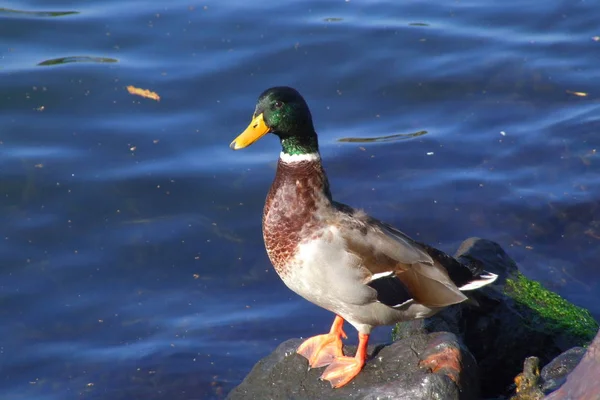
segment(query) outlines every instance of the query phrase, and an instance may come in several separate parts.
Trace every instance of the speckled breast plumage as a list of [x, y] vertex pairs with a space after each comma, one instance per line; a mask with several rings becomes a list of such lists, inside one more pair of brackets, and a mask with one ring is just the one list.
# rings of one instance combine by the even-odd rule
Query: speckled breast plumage
[[321, 226], [322, 221], [317, 214], [319, 210], [325, 208], [323, 203], [329, 202], [331, 197], [328, 183], [323, 171], [320, 161], [309, 161], [294, 163], [285, 163], [280, 160], [278, 164], [276, 176], [268, 194], [265, 204], [262, 221], [264, 242], [269, 257], [276, 271], [281, 277], [285, 279], [290, 262], [294, 255], [298, 244], [303, 240], [312, 236]]

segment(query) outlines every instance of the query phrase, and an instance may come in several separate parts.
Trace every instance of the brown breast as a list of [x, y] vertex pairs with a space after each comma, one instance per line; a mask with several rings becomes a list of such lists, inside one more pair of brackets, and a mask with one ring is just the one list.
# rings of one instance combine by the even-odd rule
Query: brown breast
[[280, 159], [278, 163], [276, 175], [267, 197], [263, 213], [263, 236], [267, 252], [271, 261], [279, 275], [285, 276], [287, 263], [293, 255], [299, 242], [305, 238], [311, 237], [319, 227], [320, 220], [317, 215], [329, 209], [331, 202], [331, 196], [326, 175], [320, 161], [307, 161], [291, 163], [285, 163]]

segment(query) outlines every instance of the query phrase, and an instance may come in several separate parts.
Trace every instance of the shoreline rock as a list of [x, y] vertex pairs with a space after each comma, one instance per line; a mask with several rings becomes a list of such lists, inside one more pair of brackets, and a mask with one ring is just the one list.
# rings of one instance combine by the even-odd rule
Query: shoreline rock
[[564, 352], [574, 347], [585, 346], [592, 340], [598, 328], [598, 324], [585, 309], [575, 306], [536, 282], [528, 279], [520, 273], [516, 264], [497, 243], [478, 238], [469, 238], [463, 242], [454, 256], [462, 262], [482, 262], [486, 270], [500, 275], [495, 283], [469, 294], [478, 305], [461, 304], [446, 309], [435, 316], [423, 322], [427, 331], [432, 332], [441, 330], [453, 332], [465, 343], [478, 362], [481, 375], [482, 397], [493, 398], [510, 396], [514, 386], [514, 379], [522, 370], [524, 360], [531, 356], [539, 357], [541, 365], [545, 365]]
[[[577, 390], [572, 388], [584, 380], [595, 381], [587, 386], [600, 385], [600, 379], [593, 380], [590, 368], [600, 368], [600, 334], [579, 365], [575, 367], [583, 353], [582, 347], [590, 342], [598, 329], [598, 324], [587, 311], [573, 305], [520, 273], [516, 264], [497, 243], [477, 238], [470, 238], [463, 242], [455, 256], [463, 263], [482, 263], [488, 271], [499, 274], [498, 280], [493, 284], [468, 294], [472, 300], [447, 308], [429, 319], [404, 322], [396, 325], [393, 330], [394, 343], [369, 348], [370, 358], [361, 373], [349, 384], [339, 389], [332, 389], [328, 383], [318, 380], [323, 369], [309, 370], [306, 360], [295, 352], [302, 340], [292, 339], [284, 342], [270, 355], [258, 362], [242, 383], [230, 392], [227, 399], [395, 399], [418, 400], [422, 399], [467, 400], [484, 398], [507, 399], [513, 394], [515, 387], [513, 378], [518, 375], [519, 392], [514, 399], [541, 399], [543, 395], [557, 389], [548, 399], [567, 399], [555, 393]], [[344, 354], [353, 355], [356, 348], [344, 347]], [[546, 365], [539, 376], [539, 364]], [[565, 377], [574, 368], [573, 374]]]
[[572, 372], [566, 376], [566, 382], [558, 389], [545, 398], [545, 400], [585, 400], [589, 399], [600, 398], [600, 329], [595, 338], [580, 361]]
[[[226, 398], [230, 400], [309, 399], [331, 400], [336, 399], [400, 399], [423, 400], [437, 399], [452, 400], [479, 400], [479, 383], [476, 361], [454, 334], [446, 332], [427, 333], [423, 331], [417, 331], [410, 337], [387, 345], [369, 348], [370, 358], [362, 371], [350, 384], [338, 389], [333, 389], [328, 382], [318, 379], [324, 368], [309, 370], [305, 358], [295, 353], [302, 340], [292, 339], [280, 344], [273, 353], [259, 361], [241, 384], [232, 390]], [[344, 347], [345, 354], [355, 354], [355, 347]]]

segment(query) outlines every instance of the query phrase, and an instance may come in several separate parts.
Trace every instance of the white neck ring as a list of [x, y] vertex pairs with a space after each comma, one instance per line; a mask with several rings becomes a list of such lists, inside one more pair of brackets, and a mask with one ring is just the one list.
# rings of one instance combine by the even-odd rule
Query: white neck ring
[[296, 154], [292, 155], [282, 152], [280, 154], [280, 159], [285, 163], [311, 162], [320, 160], [320, 155], [318, 152], [312, 153], [300, 154]]

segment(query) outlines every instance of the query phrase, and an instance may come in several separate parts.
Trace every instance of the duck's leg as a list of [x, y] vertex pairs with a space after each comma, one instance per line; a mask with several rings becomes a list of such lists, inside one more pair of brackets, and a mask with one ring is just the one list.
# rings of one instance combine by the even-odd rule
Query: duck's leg
[[366, 361], [367, 353], [367, 347], [369, 338], [369, 334], [365, 334], [359, 333], [359, 343], [355, 357], [347, 357], [343, 356], [335, 358], [321, 376], [321, 379], [330, 381], [331, 385], [335, 388], [338, 388], [348, 383], [360, 372]]
[[343, 357], [342, 346], [342, 342], [341, 338], [348, 338], [343, 330], [344, 319], [339, 316], [336, 316], [329, 333], [312, 337], [302, 343], [297, 350], [297, 353], [308, 359], [310, 368], [317, 368], [329, 365], [332, 361], [338, 357]]

